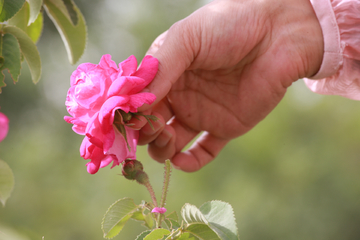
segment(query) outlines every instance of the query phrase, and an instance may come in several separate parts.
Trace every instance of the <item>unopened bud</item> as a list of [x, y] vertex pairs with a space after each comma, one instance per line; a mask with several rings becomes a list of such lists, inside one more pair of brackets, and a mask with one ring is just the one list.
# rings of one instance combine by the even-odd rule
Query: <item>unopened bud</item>
[[130, 180], [136, 180], [138, 174], [139, 176], [139, 173], [143, 172], [143, 166], [141, 162], [136, 160], [126, 159], [128, 160], [125, 160], [122, 166], [122, 173], [124, 177]]

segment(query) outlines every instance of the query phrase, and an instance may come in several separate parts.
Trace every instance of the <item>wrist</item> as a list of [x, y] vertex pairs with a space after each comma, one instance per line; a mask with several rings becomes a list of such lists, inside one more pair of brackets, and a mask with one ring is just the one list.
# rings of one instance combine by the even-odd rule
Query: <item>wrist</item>
[[323, 59], [324, 51], [324, 43], [322, 31], [319, 21], [313, 8], [309, 0], [287, 0], [283, 1], [273, 0], [275, 1], [270, 0], [269, 2], [278, 2], [278, 14], [277, 14], [273, 24], [275, 26], [279, 26], [274, 37], [284, 39], [283, 47], [288, 47], [289, 55], [293, 56], [292, 61], [297, 61], [298, 72], [297, 76], [293, 76], [293, 80], [306, 77], [310, 77], [316, 74], [319, 70]]

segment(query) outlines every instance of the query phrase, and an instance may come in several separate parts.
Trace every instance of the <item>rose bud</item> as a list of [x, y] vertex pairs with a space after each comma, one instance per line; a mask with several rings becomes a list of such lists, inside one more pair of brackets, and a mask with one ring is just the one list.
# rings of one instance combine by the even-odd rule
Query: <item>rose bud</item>
[[127, 159], [126, 159], [123, 164], [122, 169], [122, 173], [124, 177], [130, 180], [136, 180], [136, 176], [139, 175], [140, 172], [143, 172], [143, 166], [141, 162], [137, 160]]

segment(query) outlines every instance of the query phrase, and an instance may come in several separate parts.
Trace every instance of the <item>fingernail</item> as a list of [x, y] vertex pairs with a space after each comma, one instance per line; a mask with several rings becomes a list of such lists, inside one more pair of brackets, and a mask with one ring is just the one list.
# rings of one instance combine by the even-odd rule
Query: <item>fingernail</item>
[[164, 129], [162, 132], [157, 138], [154, 143], [157, 147], [162, 148], [166, 146], [172, 137], [172, 135], [168, 130]]

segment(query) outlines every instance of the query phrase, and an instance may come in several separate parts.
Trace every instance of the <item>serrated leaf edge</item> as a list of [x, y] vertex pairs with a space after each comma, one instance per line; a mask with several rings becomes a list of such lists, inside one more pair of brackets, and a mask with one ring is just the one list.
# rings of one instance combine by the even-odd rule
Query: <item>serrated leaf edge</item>
[[[131, 202], [133, 202], [135, 206], [137, 206], [134, 202], [134, 200], [132, 198], [126, 197], [125, 198], [119, 199], [112, 204], [110, 206], [107, 210], [106, 213], [105, 213], [101, 223], [101, 228], [105, 235], [105, 231], [104, 228], [103, 228], [106, 216], [110, 211], [112, 207], [122, 200], [128, 199], [133, 201]], [[106, 237], [106, 239], [111, 239], [115, 237], [116, 236], [118, 235], [116, 235], [112, 237]], [[130, 212], [131, 213], [132, 213], [138, 210], [138, 208], [137, 208]], [[111, 229], [116, 226], [115, 224]]]

